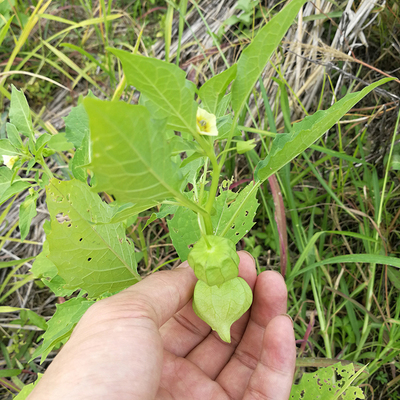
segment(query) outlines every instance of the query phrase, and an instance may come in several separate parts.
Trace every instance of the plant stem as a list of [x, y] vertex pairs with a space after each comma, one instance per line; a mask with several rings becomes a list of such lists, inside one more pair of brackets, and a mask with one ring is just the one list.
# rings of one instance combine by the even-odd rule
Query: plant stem
[[41, 164], [45, 172], [49, 177], [51, 179], [55, 178], [54, 177], [51, 171], [48, 167], [42, 155], [41, 154], [40, 159], [41, 159], [39, 163]]

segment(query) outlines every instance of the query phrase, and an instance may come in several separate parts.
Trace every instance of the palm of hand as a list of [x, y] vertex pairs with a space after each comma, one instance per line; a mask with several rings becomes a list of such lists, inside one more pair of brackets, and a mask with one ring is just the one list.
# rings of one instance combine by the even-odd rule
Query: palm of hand
[[266, 272], [257, 277], [253, 261], [247, 254], [241, 252], [240, 274], [254, 290], [254, 302], [251, 310], [232, 326], [232, 343], [228, 344], [220, 340], [217, 334], [195, 315], [189, 302], [196, 279], [190, 268], [180, 268], [172, 272], [158, 273], [136, 285], [91, 307], [79, 323], [70, 340], [64, 347], [29, 398], [43, 400], [56, 398], [60, 400], [75, 399], [118, 400], [133, 399], [192, 400], [259, 399], [288, 400], [295, 365], [295, 348], [292, 324], [288, 318], [280, 315], [286, 312], [286, 288], [281, 276], [273, 272]]

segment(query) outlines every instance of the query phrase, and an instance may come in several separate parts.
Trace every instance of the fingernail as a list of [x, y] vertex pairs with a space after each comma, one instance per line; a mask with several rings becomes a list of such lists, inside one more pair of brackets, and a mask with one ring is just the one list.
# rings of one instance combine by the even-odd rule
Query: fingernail
[[294, 325], [294, 322], [292, 318], [289, 314], [281, 314], [281, 316], [284, 316], [291, 320], [292, 325]]
[[187, 261], [184, 262], [177, 267], [175, 268], [178, 269], [178, 268], [181, 269], [189, 267], [189, 265]]
[[249, 255], [254, 262], [255, 262], [255, 260], [253, 256], [247, 251], [245, 250], [241, 250], [241, 252], [243, 252]]

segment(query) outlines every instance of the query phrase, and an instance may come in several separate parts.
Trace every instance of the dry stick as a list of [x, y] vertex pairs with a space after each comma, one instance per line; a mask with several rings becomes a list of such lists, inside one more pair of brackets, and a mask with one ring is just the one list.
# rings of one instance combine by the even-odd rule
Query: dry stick
[[[346, 43], [350, 49], [352, 56], [353, 60], [358, 63], [383, 75], [389, 77], [394, 78], [396, 78], [391, 75], [386, 73], [378, 68], [374, 67], [367, 63], [357, 58], [354, 53], [351, 46], [349, 44], [345, 38]], [[338, 31], [341, 30], [344, 36], [347, 30], [347, 28], [345, 32], [343, 32], [340, 27], [340, 24], [338, 25], [326, 14], [319, 10], [319, 11], [327, 17], [331, 22], [333, 24], [338, 28]], [[350, 11], [353, 0], [350, 0], [347, 5], [345, 12], [349, 9]], [[396, 79], [395, 81], [400, 84], [400, 80]], [[313, 2], [312, 4], [317, 8], [318, 8]], [[336, 36], [335, 35], [334, 42], [336, 38]], [[399, 99], [397, 96], [395, 98]]]
[[[354, 80], [367, 86], [371, 84], [360, 78], [359, 78], [352, 74], [343, 70], [332, 63], [330, 62], [326, 62], [326, 63], [319, 61], [310, 59], [307, 57], [300, 54], [295, 54], [299, 57], [303, 58], [312, 63], [314, 63], [324, 67], [330, 68], [334, 69], [340, 73]], [[395, 95], [391, 93], [386, 90], [379, 88], [375, 88], [375, 92], [380, 94], [383, 96], [391, 98], [391, 99], [400, 100], [400, 97]], [[393, 82], [398, 82], [400, 83], [396, 78]], [[388, 76], [393, 78], [394, 77], [386, 74]]]

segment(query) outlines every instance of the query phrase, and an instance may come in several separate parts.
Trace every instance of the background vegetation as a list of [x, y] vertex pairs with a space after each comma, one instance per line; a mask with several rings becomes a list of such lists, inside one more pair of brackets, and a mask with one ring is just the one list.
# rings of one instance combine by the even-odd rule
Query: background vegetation
[[[400, 256], [400, 143], [397, 129], [400, 89], [400, 8], [397, 1], [317, 0], [308, 3], [263, 74], [241, 119], [243, 137], [255, 139], [257, 146], [253, 151], [231, 157], [224, 172], [227, 179], [234, 179], [231, 188], [239, 188], [250, 180], [259, 157], [264, 157], [274, 132], [288, 132], [292, 123], [319, 109], [326, 109], [337, 99], [385, 76], [398, 78], [369, 95], [318, 143], [282, 170], [259, 191], [259, 206], [255, 227], [240, 243], [238, 249], [246, 249], [256, 258], [259, 271], [266, 269], [286, 270], [289, 293], [289, 314], [293, 317], [298, 348], [298, 375], [342, 360], [368, 366], [358, 379], [369, 399], [400, 399], [400, 271], [376, 262], [379, 255]], [[45, 1], [0, 0], [0, 138], [4, 138], [12, 84], [25, 92], [35, 119], [35, 129], [55, 135], [64, 131], [64, 120], [81, 95], [93, 91], [100, 99], [120, 96], [126, 101], [137, 102], [136, 91], [119, 87], [121, 68], [116, 58], [106, 51], [108, 46], [132, 51], [136, 47], [143, 54], [177, 63], [195, 83], [201, 84], [230, 65], [260, 28], [285, 2], [256, 0], [180, 2], [103, 0]], [[66, 298], [56, 298], [40, 280], [34, 280], [29, 269], [44, 240], [43, 224], [48, 217], [43, 191], [27, 238], [22, 241], [19, 226], [19, 207], [29, 192], [18, 193], [1, 206], [0, 215], [0, 311], [1, 347], [0, 398], [10, 399], [45, 369], [57, 353], [53, 351], [41, 366], [38, 359], [29, 362], [48, 319], [53, 315], [56, 305]], [[179, 262], [170, 241], [165, 219], [156, 220], [144, 228], [150, 215], [141, 215], [126, 231], [136, 244], [140, 270], [143, 275], [162, 268], [174, 268]], [[56, 176], [70, 177], [68, 162], [74, 151], [60, 146], [60, 151], [47, 158], [47, 165]], [[366, 254], [365, 263], [353, 262], [352, 254]], [[8, 307], [26, 308], [22, 311], [13, 311]]]

